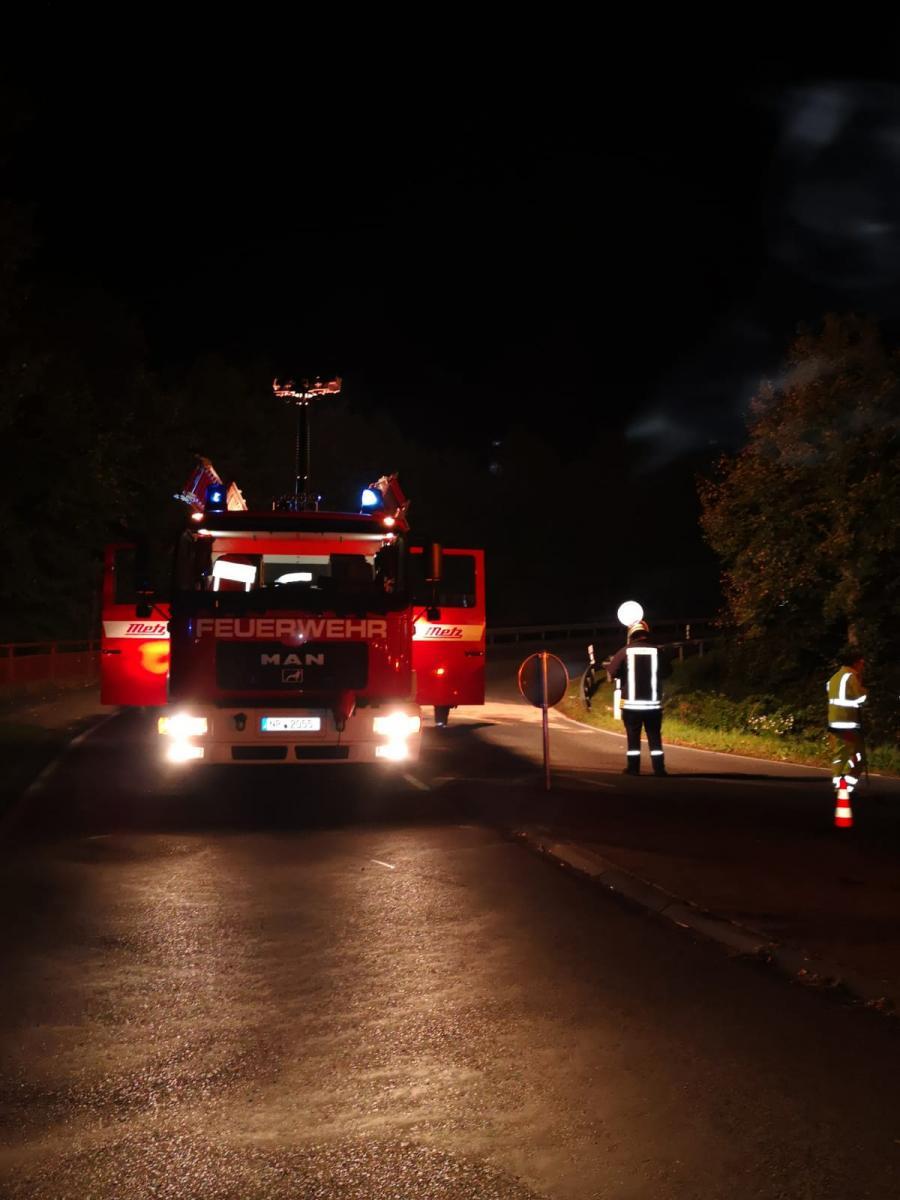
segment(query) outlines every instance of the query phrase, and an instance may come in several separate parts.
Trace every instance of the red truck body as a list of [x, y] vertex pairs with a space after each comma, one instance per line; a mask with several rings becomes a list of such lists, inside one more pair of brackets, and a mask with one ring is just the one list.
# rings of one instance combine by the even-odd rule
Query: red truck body
[[456, 705], [484, 702], [484, 584], [482, 551], [444, 550], [450, 577], [437, 582], [424, 580], [422, 547], [409, 547], [406, 520], [377, 513], [273, 512], [195, 512], [177, 547], [171, 604], [137, 607], [129, 591], [131, 547], [121, 543], [107, 548], [103, 611], [102, 698], [106, 704], [166, 707], [161, 724], [173, 761], [237, 762], [402, 761], [418, 755], [421, 705], [434, 705], [439, 714]]

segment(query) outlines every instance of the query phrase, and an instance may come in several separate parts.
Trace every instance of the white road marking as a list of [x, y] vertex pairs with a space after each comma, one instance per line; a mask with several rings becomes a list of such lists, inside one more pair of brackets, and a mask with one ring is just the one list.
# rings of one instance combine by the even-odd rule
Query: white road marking
[[27, 786], [22, 794], [24, 797], [28, 797], [41, 790], [43, 786], [57, 771], [61, 764], [63, 755], [60, 756], [44, 767], [31, 783]]
[[57, 771], [71, 749], [83, 743], [99, 729], [120, 714], [116, 712], [104, 717], [94, 725], [87, 729], [67, 743], [55, 759], [45, 766], [42, 770], [23, 791], [22, 798], [29, 797], [40, 791], [44, 785]]
[[396, 870], [396, 866], [381, 860], [371, 859], [370, 861], [391, 870]]
[[408, 773], [403, 775], [404, 780], [416, 788], [423, 791], [427, 791], [431, 790], [431, 786], [418, 778], [411, 774]]
[[583, 777], [574, 777], [572, 782], [582, 783], [594, 787], [605, 788], [615, 790], [615, 785], [613, 784]]
[[[822, 772], [830, 774], [830, 768], [797, 763], [787, 760], [775, 760], [754, 756], [743, 755], [723, 750], [715, 750], [669, 742], [664, 740], [664, 745], [667, 750], [692, 753], [717, 755], [757, 763], [768, 763], [772, 765], [796, 767], [803, 770]], [[587, 726], [562, 713], [556, 712], [556, 716], [561, 720], [590, 732], [624, 740], [626, 735], [592, 726]]]
[[66, 744], [54, 760], [47, 764], [41, 771], [10, 805], [0, 819], [0, 834], [5, 834], [15, 825], [27, 800], [41, 791], [46, 783], [58, 770], [71, 749], [85, 741], [97, 730], [120, 714], [122, 710], [118, 710], [107, 715]]
[[77, 736], [69, 743], [67, 748], [75, 747], [79, 745], [90, 737], [103, 726], [120, 714], [117, 711], [106, 716], [94, 725]]

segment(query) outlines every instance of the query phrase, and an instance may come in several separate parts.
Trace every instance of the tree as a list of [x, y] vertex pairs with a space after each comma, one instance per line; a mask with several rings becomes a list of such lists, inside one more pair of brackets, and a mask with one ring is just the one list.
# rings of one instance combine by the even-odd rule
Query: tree
[[782, 380], [766, 384], [752, 405], [747, 445], [734, 457], [721, 459], [715, 479], [701, 481], [702, 524], [706, 538], [721, 560], [728, 621], [739, 633], [745, 669], [771, 688], [823, 673], [843, 642], [856, 641], [867, 655], [875, 724], [882, 736], [891, 733], [897, 714], [900, 589], [896, 571], [900, 502], [900, 357], [885, 348], [876, 327], [861, 318], [828, 316], [818, 332], [803, 332], [792, 344]]
[[0, 538], [4, 547], [4, 570], [0, 579], [0, 639], [85, 637], [96, 629], [102, 545], [130, 520], [133, 505], [131, 467], [141, 424], [153, 410], [141, 364], [143, 347], [141, 331], [105, 295], [43, 287], [37, 290], [17, 321], [17, 359], [3, 380], [7, 424], [0, 442]]

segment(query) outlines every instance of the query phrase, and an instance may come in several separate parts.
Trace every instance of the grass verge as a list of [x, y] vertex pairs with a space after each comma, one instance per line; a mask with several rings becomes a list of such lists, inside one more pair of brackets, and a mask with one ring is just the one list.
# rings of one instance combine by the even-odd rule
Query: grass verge
[[[824, 730], [820, 738], [807, 737], [789, 734], [760, 734], [734, 729], [713, 728], [686, 721], [680, 717], [664, 713], [663, 730], [664, 742], [708, 750], [744, 755], [771, 761], [791, 762], [827, 768], [831, 763], [827, 735]], [[566, 695], [558, 707], [563, 714], [582, 723], [615, 732], [622, 733], [622, 722], [612, 717], [613, 691], [611, 684], [603, 684], [593, 698], [591, 711], [586, 710], [581, 695], [581, 678], [571, 683]], [[871, 770], [888, 775], [900, 775], [900, 750], [894, 747], [876, 746], [869, 749], [869, 765]]]

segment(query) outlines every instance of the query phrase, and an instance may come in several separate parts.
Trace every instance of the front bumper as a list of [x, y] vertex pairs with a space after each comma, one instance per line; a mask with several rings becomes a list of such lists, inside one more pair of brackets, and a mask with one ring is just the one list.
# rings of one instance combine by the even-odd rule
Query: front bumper
[[[179, 730], [186, 727], [199, 731], [204, 725], [207, 731], [160, 735], [163, 756], [175, 764], [270, 764], [375, 763], [387, 765], [401, 765], [418, 761], [421, 741], [421, 719], [417, 705], [395, 704], [359, 709], [347, 720], [344, 730], [338, 731], [331, 710], [284, 708], [223, 708], [199, 705], [173, 705], [173, 716], [190, 720], [168, 720]], [[263, 727], [263, 717], [294, 718], [318, 718], [320, 727], [316, 730], [266, 732]], [[390, 717], [388, 733], [375, 733], [375, 718]]]

